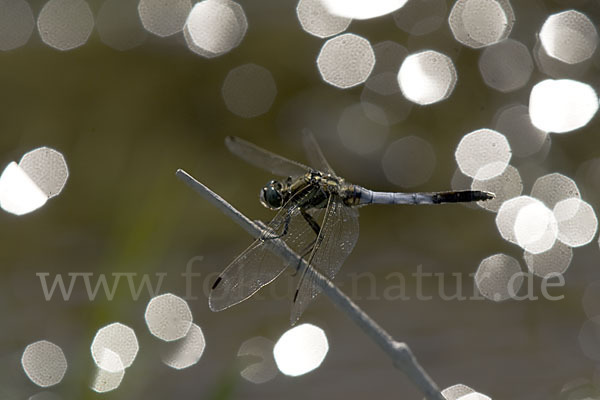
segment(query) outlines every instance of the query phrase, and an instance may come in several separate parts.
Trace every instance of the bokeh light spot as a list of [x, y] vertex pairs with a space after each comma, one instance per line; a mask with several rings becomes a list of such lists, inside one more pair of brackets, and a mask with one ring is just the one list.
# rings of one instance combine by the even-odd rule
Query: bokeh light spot
[[60, 347], [46, 340], [42, 340], [31, 344], [26, 347], [22, 355], [21, 364], [24, 371], [30, 380], [35, 384], [41, 387], [47, 387], [55, 385], [61, 382], [67, 369], [67, 361], [63, 352]]
[[231, 70], [226, 77], [222, 89], [222, 95], [225, 103], [230, 112], [244, 118], [252, 118], [266, 113], [270, 108], [274, 100], [277, 93], [277, 88], [274, 80], [270, 72], [263, 67], [253, 64], [245, 64]]
[[324, 4], [324, 0], [300, 0], [297, 5], [296, 12], [299, 21], [303, 29], [308, 33], [321, 38], [329, 37], [340, 33], [346, 30], [352, 21], [350, 18], [341, 17], [330, 13]]
[[14, 49], [24, 45], [29, 39], [33, 31], [35, 23], [32, 11], [28, 3], [23, 0], [0, 0], [0, 50], [5, 51]]
[[241, 6], [236, 2], [229, 0], [205, 0], [195, 4], [188, 16], [184, 28], [184, 34], [188, 47], [193, 51], [198, 54], [208, 58], [219, 56], [228, 52], [240, 44], [246, 33], [248, 26], [246, 16]]
[[553, 212], [558, 223], [558, 239], [567, 245], [573, 247], [579, 247], [590, 243], [596, 234], [598, 226], [598, 221], [595, 213], [592, 207], [586, 202], [578, 198], [568, 198], [557, 203], [554, 208]]
[[540, 151], [548, 139], [547, 133], [535, 127], [531, 122], [528, 108], [521, 104], [516, 104], [500, 109], [496, 117], [495, 124], [496, 130], [503, 133], [508, 139], [513, 155], [520, 157], [526, 157], [534, 154]]
[[537, 254], [545, 252], [552, 248], [556, 240], [558, 233], [558, 224], [553, 212], [540, 201], [536, 200], [530, 204], [526, 205], [519, 210], [516, 217], [514, 227], [514, 231], [517, 244], [527, 251], [533, 254]]
[[309, 324], [302, 324], [287, 331], [281, 336], [275, 345], [273, 351], [274, 356], [277, 366], [282, 373], [289, 376], [297, 376], [305, 374], [319, 367], [326, 355], [329, 349], [327, 338], [324, 331], [319, 327]]
[[384, 96], [396, 94], [400, 91], [396, 77], [398, 69], [408, 53], [405, 47], [395, 42], [389, 40], [377, 43], [373, 46], [376, 62], [372, 72], [365, 84], [365, 86], [379, 94]]
[[344, 89], [358, 85], [366, 81], [372, 71], [375, 64], [375, 54], [368, 40], [358, 35], [347, 33], [335, 37], [326, 41], [321, 49], [317, 59], [317, 65], [320, 73], [324, 81], [336, 87]]
[[517, 244], [514, 228], [516, 219], [519, 211], [526, 206], [540, 201], [529, 196], [520, 196], [508, 200], [503, 203], [502, 204], [496, 216], [495, 222], [499, 232], [504, 239], [512, 243]]
[[478, 206], [492, 212], [497, 212], [503, 203], [510, 199], [521, 195], [523, 188], [522, 179], [517, 169], [508, 164], [504, 171], [499, 176], [484, 180], [474, 179], [471, 185], [471, 190], [479, 190], [494, 193], [495, 198], [487, 201], [476, 202]]
[[358, 154], [364, 155], [372, 153], [382, 148], [389, 133], [389, 129], [386, 116], [383, 110], [374, 105], [365, 103], [357, 103], [345, 108], [341, 114], [337, 126], [338, 134], [343, 145], [348, 149]]
[[165, 341], [172, 341], [180, 339], [186, 336], [192, 324], [193, 317], [190, 309], [187, 303], [179, 297], [169, 293], [152, 298], [148, 303], [145, 314], [145, 321], [151, 333], [158, 338]]
[[17, 215], [23, 215], [31, 212], [43, 206], [49, 198], [45, 194], [21, 168], [15, 162], [11, 162], [5, 169], [0, 177], [0, 206], [5, 211]]
[[569, 132], [584, 126], [589, 122], [598, 110], [598, 98], [596, 92], [587, 84], [572, 80], [563, 79], [561, 80], [545, 80], [536, 84], [531, 91], [529, 102], [530, 117], [534, 126], [546, 132], [562, 133]]
[[[91, 353], [95, 363], [100, 368], [110, 372], [119, 372], [119, 365], [123, 368], [128, 368], [133, 362], [139, 350], [139, 345], [134, 330], [125, 325], [120, 323], [112, 323], [98, 330], [93, 340], [91, 347]], [[114, 357], [107, 356], [107, 351], [114, 353], [120, 358], [121, 363], [114, 363]]]
[[377, 17], [391, 13], [404, 6], [408, 0], [379, 0], [375, 1], [369, 0], [323, 0], [323, 2], [331, 14], [348, 18], [357, 19], [368, 19]]
[[479, 59], [479, 69], [485, 83], [489, 86], [501, 92], [506, 93], [522, 88], [529, 80], [534, 68], [533, 61], [526, 46], [519, 41], [508, 39], [486, 48], [481, 55]]
[[490, 129], [479, 129], [464, 136], [459, 143], [455, 152], [455, 158], [460, 169], [465, 175], [481, 180], [487, 180], [499, 175], [505, 170], [512, 156], [510, 146], [505, 136], [498, 132]]
[[102, 5], [97, 15], [96, 28], [103, 43], [112, 48], [121, 51], [129, 50], [138, 46], [143, 43], [148, 34], [141, 24], [139, 17], [137, 8], [138, 4], [138, 0], [106, 0]]
[[531, 192], [531, 196], [541, 200], [548, 208], [553, 209], [558, 202], [570, 198], [581, 198], [580, 193], [576, 183], [571, 178], [559, 173], [552, 173], [539, 177], [534, 183]]
[[394, 13], [393, 17], [396, 24], [400, 29], [409, 34], [419, 36], [431, 33], [439, 29], [445, 21], [447, 10], [447, 6], [445, 0], [411, 0], [403, 7]]
[[511, 32], [515, 19], [513, 10], [508, 0], [457, 0], [454, 4], [449, 16], [449, 24], [455, 39], [467, 47], [478, 48], [494, 44], [507, 38]]
[[165, 37], [173, 35], [181, 31], [191, 10], [192, 5], [190, 0], [140, 0], [138, 7], [139, 16], [144, 27], [147, 31], [160, 37]]
[[86, 43], [92, 31], [94, 24], [94, 20], [93, 15], [87, 3], [82, 0], [49, 0], [44, 6], [39, 14], [37, 24], [40, 35], [44, 43], [58, 50], [66, 51], [76, 48]]
[[382, 168], [387, 179], [393, 184], [408, 188], [420, 185], [428, 181], [432, 174], [436, 164], [436, 158], [435, 153], [432, 147], [428, 142], [421, 138], [416, 136], [408, 136], [397, 140], [390, 145], [386, 150], [382, 159]]
[[398, 84], [404, 96], [412, 102], [422, 105], [432, 104], [448, 98], [454, 89], [457, 79], [456, 71], [452, 60], [444, 54], [431, 50], [428, 50], [410, 55], [403, 62], [398, 73]]
[[475, 275], [475, 281], [478, 291], [486, 298], [495, 302], [506, 300], [513, 297], [517, 293], [523, 282], [523, 276], [513, 277], [521, 272], [521, 268], [517, 260], [505, 254], [495, 254], [481, 261]]
[[102, 359], [100, 363], [101, 367], [96, 367], [94, 376], [90, 388], [97, 393], [105, 393], [117, 389], [121, 383], [125, 373], [125, 367], [122, 362], [120, 356], [116, 353], [105, 347], [101, 354]]
[[457, 384], [442, 390], [441, 395], [447, 400], [457, 400], [461, 397], [474, 392], [472, 388], [462, 384]]
[[573, 251], [570, 247], [559, 241], [556, 241], [550, 250], [537, 254], [533, 254], [526, 251], [524, 253], [524, 259], [530, 272], [538, 276], [543, 278], [551, 274], [564, 274], [570, 265], [573, 255]]
[[164, 351], [161, 358], [164, 364], [172, 368], [179, 370], [195, 365], [200, 359], [206, 346], [205, 338], [201, 329], [197, 324], [191, 324], [186, 336], [179, 340], [168, 344], [169, 348], [167, 351]]
[[48, 198], [52, 198], [60, 193], [65, 185], [69, 174], [67, 165], [63, 155], [59, 152], [53, 149], [46, 147], [41, 147], [26, 153], [19, 162], [19, 166], [44, 193]]
[[580, 331], [578, 336], [580, 347], [585, 356], [596, 361], [600, 361], [600, 316], [596, 316], [585, 321]]
[[490, 397], [480, 393], [475, 392], [464, 395], [457, 400], [492, 400]]
[[539, 36], [542, 45], [545, 51], [548, 55], [561, 61], [570, 64], [580, 63], [590, 58], [596, 49], [598, 41], [598, 35], [593, 22], [583, 13], [573, 10], [569, 10], [549, 16], [542, 26]]
[[261, 384], [269, 381], [273, 379], [277, 376], [278, 372], [277, 366], [275, 362], [273, 352], [274, 344], [272, 340], [260, 336], [247, 339], [240, 347], [238, 351], [238, 357], [251, 356], [260, 358], [260, 361], [252, 363], [241, 370], [240, 375], [248, 381], [257, 384]]

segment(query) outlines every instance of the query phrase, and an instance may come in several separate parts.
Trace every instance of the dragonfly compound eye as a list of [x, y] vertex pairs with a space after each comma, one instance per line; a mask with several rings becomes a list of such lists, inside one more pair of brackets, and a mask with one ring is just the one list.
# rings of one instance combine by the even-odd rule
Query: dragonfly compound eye
[[282, 207], [283, 203], [283, 199], [280, 191], [283, 185], [276, 181], [272, 181], [260, 191], [260, 200], [263, 206], [270, 209], [278, 209]]

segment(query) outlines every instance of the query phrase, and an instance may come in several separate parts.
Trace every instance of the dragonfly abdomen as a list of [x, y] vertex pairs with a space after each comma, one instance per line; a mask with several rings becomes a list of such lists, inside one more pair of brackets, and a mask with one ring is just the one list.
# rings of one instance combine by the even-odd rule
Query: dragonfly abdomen
[[387, 192], [382, 192], [374, 191], [357, 186], [354, 186], [354, 196], [358, 198], [354, 205], [381, 204], [436, 204], [449, 203], [470, 202], [494, 199], [494, 195], [488, 192], [467, 190], [463, 191], [452, 191], [432, 193], [417, 193]]

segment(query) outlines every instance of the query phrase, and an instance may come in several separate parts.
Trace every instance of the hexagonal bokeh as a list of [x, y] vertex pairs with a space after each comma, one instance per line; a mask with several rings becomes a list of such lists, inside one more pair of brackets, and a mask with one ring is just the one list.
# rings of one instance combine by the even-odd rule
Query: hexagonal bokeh
[[580, 192], [576, 182], [572, 179], [560, 173], [552, 173], [540, 177], [535, 181], [531, 190], [531, 196], [541, 200], [545, 205], [551, 209], [555, 207], [557, 203], [563, 200], [571, 198], [580, 198]]
[[139, 346], [137, 338], [132, 328], [120, 323], [112, 323], [98, 330], [91, 345], [91, 353], [95, 363], [100, 368], [109, 372], [118, 372], [131, 366], [139, 350]]
[[166, 348], [162, 351], [161, 358], [164, 364], [172, 368], [179, 370], [195, 365], [200, 359], [206, 346], [206, 343], [204, 335], [200, 327], [196, 324], [192, 324], [185, 336], [178, 341], [170, 342]]
[[364, 112], [368, 115], [370, 119], [377, 121], [379, 119], [377, 115], [371, 115], [373, 111], [382, 110], [385, 114], [386, 119], [389, 126], [395, 124], [405, 119], [412, 109], [413, 103], [407, 100], [402, 94], [400, 90], [397, 78], [397, 73], [402, 62], [408, 54], [405, 47], [391, 40], [387, 40], [378, 43], [373, 46], [376, 62], [373, 71], [365, 83], [361, 95], [361, 102], [364, 106]]
[[156, 337], [165, 341], [172, 341], [180, 339], [186, 336], [192, 324], [193, 317], [190, 309], [186, 301], [175, 295], [168, 293], [151, 298], [148, 303], [145, 314], [145, 320], [149, 330]]
[[572, 262], [573, 253], [572, 248], [557, 240], [550, 249], [544, 252], [537, 254], [533, 254], [526, 251], [524, 253], [524, 259], [530, 272], [543, 278], [551, 274], [564, 274]]
[[544, 145], [550, 138], [547, 133], [533, 126], [529, 114], [529, 110], [527, 106], [520, 104], [513, 104], [499, 109], [495, 117], [495, 121], [494, 126], [497, 131], [501, 132], [505, 135], [509, 142], [513, 155], [519, 157], [527, 157], [537, 153], [542, 149]]
[[371, 104], [355, 103], [345, 108], [342, 112], [338, 121], [337, 128], [337, 132], [344, 147], [357, 154], [365, 155], [370, 154], [382, 148], [389, 134], [389, 128], [384, 111], [375, 105]]
[[580, 63], [570, 64], [564, 62], [547, 54], [538, 37], [532, 51], [533, 57], [538, 70], [549, 77], [556, 79], [581, 79], [587, 72], [590, 69], [591, 59]]
[[596, 50], [598, 43], [598, 34], [593, 22], [583, 13], [573, 10], [569, 10], [549, 16], [543, 25], [540, 31], [539, 36], [541, 43], [546, 53], [550, 56], [568, 64], [574, 64], [582, 62], [590, 58]]
[[230, 70], [226, 77], [222, 87], [222, 95], [227, 108], [233, 113], [244, 118], [252, 118], [263, 114], [269, 111], [277, 93], [277, 88], [274, 80], [269, 70], [256, 64], [246, 64]]
[[147, 36], [147, 32], [143, 27], [139, 18], [137, 7], [138, 5], [138, 0], [106, 0], [102, 5], [97, 15], [96, 28], [103, 43], [110, 47], [120, 51], [128, 50], [136, 47], [143, 43]]
[[558, 235], [558, 223], [552, 210], [547, 207], [539, 200], [536, 200], [522, 207], [521, 207], [516, 216], [513, 228], [515, 237], [518, 245], [530, 253], [537, 254], [545, 252], [551, 249], [555, 243]]
[[514, 244], [518, 244], [514, 229], [516, 220], [519, 212], [526, 206], [540, 201], [529, 196], [520, 196], [508, 200], [503, 203], [498, 211], [495, 220], [496, 225], [499, 232], [504, 239]]
[[375, 64], [375, 54], [368, 40], [360, 36], [353, 34], [342, 34], [326, 41], [319, 54], [317, 60], [317, 65], [320, 73], [324, 81], [336, 87], [344, 89], [356, 86], [366, 81], [372, 71]]
[[563, 133], [569, 132], [587, 125], [596, 113], [599, 107], [597, 94], [590, 85], [569, 79], [553, 80], [549, 79], [538, 83], [531, 90], [529, 102], [529, 111], [533, 125], [546, 132]]
[[5, 51], [11, 50], [19, 47], [27, 43], [33, 31], [35, 23], [32, 11], [27, 1], [23, 0], [2, 0], [0, 4], [0, 50]]
[[371, 74], [365, 84], [365, 86], [381, 95], [391, 95], [400, 91], [396, 76], [399, 68], [402, 62], [406, 57], [408, 53], [405, 47], [393, 41], [387, 40], [376, 44], [373, 46], [376, 62]]
[[278, 372], [273, 353], [274, 343], [272, 340], [261, 336], [257, 336], [249, 339], [242, 343], [238, 351], [238, 357], [244, 357], [251, 356], [254, 358], [260, 358], [260, 361], [254, 362], [244, 368], [240, 371], [240, 375], [245, 379], [250, 382], [257, 384], [265, 383], [273, 379], [277, 376]]
[[94, 27], [94, 17], [87, 3], [82, 0], [50, 0], [43, 7], [38, 17], [37, 24], [41, 39], [48, 45], [58, 50], [66, 51], [76, 48], [86, 43]]
[[446, 21], [447, 7], [445, 0], [412, 0], [392, 15], [397, 26], [405, 32], [415, 36], [425, 35], [433, 32], [440, 28]]
[[53, 197], [59, 194], [65, 186], [69, 173], [67, 165], [63, 155], [59, 152], [49, 147], [40, 147], [25, 154], [19, 162], [19, 166], [44, 193], [49, 198]]
[[353, 19], [338, 16], [330, 13], [322, 0], [300, 0], [297, 5], [296, 12], [299, 21], [302, 27], [306, 32], [318, 37], [323, 38], [329, 37], [340, 33], [346, 30]]
[[195, 4], [186, 20], [184, 28], [184, 36], [189, 48], [196, 53], [205, 57], [210, 58], [222, 55], [230, 51], [241, 43], [246, 33], [248, 25], [246, 17], [242, 7], [236, 2], [229, 0], [205, 0]]
[[510, 146], [505, 136], [500, 133], [493, 130], [484, 128], [472, 132], [464, 136], [459, 143], [455, 152], [455, 158], [459, 167], [463, 174], [481, 180], [486, 180], [502, 174], [509, 162], [512, 156]]
[[476, 392], [471, 388], [462, 384], [456, 384], [445, 389], [441, 391], [442, 396], [447, 400], [458, 400], [462, 397], [471, 393]]
[[31, 212], [43, 206], [49, 198], [56, 196], [62, 191], [68, 177], [68, 169], [63, 154], [51, 148], [41, 147], [25, 154], [19, 164], [12, 162], [5, 169], [0, 177], [0, 207], [6, 211], [16, 215], [23, 215]]
[[436, 164], [436, 157], [433, 149], [429, 142], [417, 136], [407, 136], [397, 140], [389, 145], [382, 158], [382, 168], [387, 180], [396, 185], [407, 188], [414, 187], [426, 183], [432, 175]]
[[415, 53], [405, 58], [398, 73], [398, 83], [402, 92], [405, 97], [416, 104], [425, 105], [432, 104], [448, 98], [454, 89], [457, 79], [456, 71], [452, 60], [444, 54], [431, 50], [427, 50], [421, 52]]
[[600, 316], [596, 316], [585, 321], [581, 329], [578, 337], [580, 346], [583, 353], [589, 358], [595, 361], [600, 361]]
[[112, 391], [117, 389], [120, 385], [123, 379], [125, 374], [125, 369], [121, 366], [122, 367], [115, 372], [111, 372], [101, 368], [96, 367], [94, 376], [90, 385], [90, 389], [98, 393], [104, 393]]
[[61, 382], [67, 369], [67, 361], [61, 348], [53, 343], [45, 340], [42, 340], [31, 344], [26, 347], [22, 355], [21, 364], [24, 371], [30, 380], [35, 384], [41, 387], [46, 387], [53, 386]]
[[319, 367], [327, 354], [329, 349], [327, 337], [324, 331], [320, 328], [311, 324], [301, 324], [290, 329], [283, 334], [276, 343], [274, 347], [273, 352], [277, 366], [282, 373], [289, 376], [299, 376], [307, 373]]
[[192, 4], [190, 0], [140, 0], [138, 7], [138, 11], [140, 19], [145, 29], [149, 32], [160, 37], [165, 37], [173, 35], [181, 31], [192, 8]]
[[508, 37], [514, 24], [515, 18], [513, 10], [510, 4], [509, 0], [457, 0], [454, 4], [449, 16], [449, 24], [455, 39], [467, 47], [478, 48], [491, 45], [500, 42]]
[[355, 0], [323, 0], [323, 2], [331, 14], [353, 19], [367, 19], [379, 17], [393, 12], [404, 6], [408, 0], [379, 0], [375, 1]]
[[506, 169], [499, 175], [489, 179], [482, 180], [474, 179], [471, 185], [471, 190], [479, 190], [494, 193], [495, 198], [487, 201], [476, 202], [478, 206], [492, 212], [497, 212], [503, 203], [510, 199], [521, 195], [523, 188], [522, 179], [517, 169], [510, 165], [507, 165]]
[[481, 261], [475, 275], [475, 281], [478, 291], [486, 298], [493, 301], [503, 301], [514, 297], [522, 285], [523, 279], [521, 268], [519, 262], [512, 257], [501, 253], [490, 256]]
[[525, 86], [531, 76], [534, 67], [532, 58], [526, 46], [519, 41], [508, 39], [488, 47], [484, 50], [479, 59], [479, 69], [485, 83], [489, 86], [504, 93], [513, 91]]
[[558, 239], [562, 242], [571, 247], [579, 247], [588, 244], [595, 237], [598, 227], [598, 220], [594, 211], [590, 204], [578, 198], [568, 198], [557, 203], [554, 208], [553, 211], [558, 223]]

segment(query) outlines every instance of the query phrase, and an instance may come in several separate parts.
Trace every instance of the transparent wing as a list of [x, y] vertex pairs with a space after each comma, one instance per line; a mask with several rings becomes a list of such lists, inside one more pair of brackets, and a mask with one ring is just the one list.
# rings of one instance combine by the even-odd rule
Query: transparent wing
[[302, 175], [311, 170], [309, 167], [298, 162], [290, 160], [264, 149], [257, 146], [240, 138], [232, 136], [228, 136], [225, 140], [226, 145], [231, 152], [241, 158], [245, 161], [255, 166], [270, 172], [275, 175], [287, 177], [293, 177]]
[[309, 268], [305, 270], [298, 284], [297, 291], [294, 297], [290, 320], [293, 325], [300, 317], [308, 305], [321, 291], [315, 280], [314, 269], [332, 281], [333, 279], [353, 249], [358, 239], [359, 232], [358, 213], [356, 209], [346, 206], [338, 196], [331, 196], [321, 227], [319, 238], [308, 261]]
[[[225, 309], [241, 302], [278, 277], [288, 265], [278, 256], [271, 251], [271, 246], [274, 246], [274, 238], [279, 237], [292, 249], [298, 253], [302, 251], [314, 240], [316, 235], [301, 215], [298, 207], [293, 206], [281, 209], [267, 226], [264, 234], [253, 242], [249, 247], [227, 266], [215, 282], [209, 296], [209, 305], [212, 311], [219, 311]], [[287, 204], [295, 204], [305, 196], [313, 195], [311, 190], [304, 193], [300, 193]], [[286, 229], [287, 233], [283, 234]]]
[[320, 147], [314, 136], [310, 130], [304, 128], [303, 133], [303, 144], [310, 164], [319, 171], [333, 175], [337, 175], [335, 173], [324, 156]]

